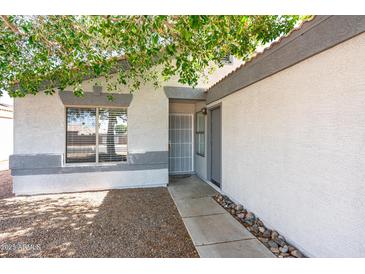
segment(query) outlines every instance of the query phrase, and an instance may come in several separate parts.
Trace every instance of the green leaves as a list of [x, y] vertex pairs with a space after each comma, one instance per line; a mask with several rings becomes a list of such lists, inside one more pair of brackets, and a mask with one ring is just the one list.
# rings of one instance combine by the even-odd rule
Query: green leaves
[[80, 85], [78, 85], [74, 87], [73, 94], [77, 97], [82, 97], [84, 94], [84, 92]]
[[157, 45], [159, 38], [159, 37], [155, 32], [152, 36], [152, 43], [156, 45]]
[[[34, 94], [42, 89], [48, 94], [53, 94], [56, 88], [62, 89], [72, 85], [75, 96], [84, 96], [81, 84], [84, 78], [106, 76], [109, 91], [116, 90], [118, 85], [127, 85], [131, 91], [138, 90], [143, 83], [150, 82], [156, 86], [175, 75], [181, 83], [196, 86], [200, 77], [205, 73], [211, 64], [221, 65], [222, 58], [229, 53], [239, 58], [245, 59], [249, 57], [258, 45], [265, 44], [290, 31], [302, 17], [298, 16], [216, 16], [196, 15], [192, 16], [1, 16], [0, 21], [0, 96], [2, 90], [8, 90], [12, 97]], [[117, 73], [119, 77], [110, 77], [110, 73]], [[127, 61], [119, 60], [123, 56]]]

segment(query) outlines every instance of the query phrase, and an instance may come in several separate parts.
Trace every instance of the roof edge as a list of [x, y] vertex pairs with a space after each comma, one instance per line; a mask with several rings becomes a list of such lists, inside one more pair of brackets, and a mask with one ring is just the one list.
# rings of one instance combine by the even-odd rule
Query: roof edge
[[206, 94], [205, 89], [199, 88], [182, 87], [172, 86], [164, 86], [164, 91], [167, 97], [167, 98], [171, 99], [188, 100], [198, 100], [205, 101], [206, 99]]
[[207, 92], [208, 91], [216, 85], [232, 74], [236, 71], [241, 69], [246, 66], [256, 61], [256, 59], [264, 55], [268, 54], [272, 51], [274, 51], [274, 46], [276, 50], [278, 48], [287, 42], [290, 38], [293, 39], [299, 31], [303, 32], [304, 29], [314, 25], [312, 24], [311, 23], [308, 27], [309, 22], [313, 22], [316, 17], [316, 21], [320, 22], [329, 16], [317, 16], [315, 15], [310, 18], [301, 22], [297, 27], [295, 27], [286, 34], [279, 37], [275, 40], [270, 43], [267, 47], [263, 48], [263, 50], [259, 52], [255, 51], [252, 56], [248, 59], [241, 65], [230, 72], [218, 81], [211, 86], [207, 88]]
[[207, 100], [208, 104], [220, 99], [246, 87], [308, 58], [349, 39], [365, 31], [365, 16], [344, 16], [316, 16], [309, 21], [305, 21], [298, 27], [294, 29], [287, 35], [283, 36], [273, 43], [262, 52], [257, 54], [238, 68], [227, 75], [208, 89]]

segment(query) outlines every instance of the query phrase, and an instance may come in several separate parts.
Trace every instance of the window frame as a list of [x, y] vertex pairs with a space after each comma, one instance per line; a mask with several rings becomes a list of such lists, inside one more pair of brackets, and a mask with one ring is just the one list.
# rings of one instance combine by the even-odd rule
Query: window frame
[[[128, 138], [128, 129], [127, 132], [127, 147], [126, 160], [124, 161], [99, 162], [99, 108], [108, 109], [121, 109], [125, 111], [127, 116], [127, 124], [128, 122], [128, 107], [118, 107], [112, 106], [114, 107], [102, 106], [88, 106], [84, 105], [80, 106], [76, 105], [66, 105], [65, 108], [65, 151], [64, 164], [68, 166], [100, 166], [120, 164], [127, 164], [129, 161], [128, 153], [129, 155], [128, 146], [129, 141]], [[95, 162], [67, 162], [67, 129], [68, 125], [67, 118], [68, 120], [67, 113], [67, 108], [88, 109], [95, 109], [96, 116], [95, 125], [95, 143], [96, 141], [95, 150], [96, 155]]]
[[[206, 140], [205, 136], [206, 130], [206, 121], [204, 113], [202, 111], [198, 111], [197, 113], [196, 111], [196, 119], [195, 124], [196, 124], [195, 128], [196, 144], [196, 155], [198, 155], [202, 157], [205, 157], [206, 153]], [[203, 116], [204, 120], [204, 125], [202, 131], [198, 131], [198, 115], [200, 114]], [[204, 151], [205, 152], [201, 153], [198, 151], [199, 145], [199, 136], [202, 135], [203, 135], [204, 145]]]

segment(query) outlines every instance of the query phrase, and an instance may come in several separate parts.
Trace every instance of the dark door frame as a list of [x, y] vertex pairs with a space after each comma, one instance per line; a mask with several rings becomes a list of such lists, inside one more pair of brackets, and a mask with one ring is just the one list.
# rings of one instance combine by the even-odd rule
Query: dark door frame
[[[221, 122], [221, 127], [222, 127], [222, 103], [219, 103], [207, 108], [207, 145], [207, 179], [216, 185], [212, 180], [211, 176], [212, 176], [211, 168], [212, 162], [212, 153], [211, 148], [212, 150], [211, 141], [211, 132], [212, 128], [211, 126], [212, 120], [211, 116], [212, 111], [218, 108], [220, 108]], [[222, 128], [221, 128], [220, 135], [221, 142], [220, 146], [221, 152], [221, 167], [220, 165], [221, 171], [221, 176], [219, 184], [220, 182], [219, 188], [222, 189]]]

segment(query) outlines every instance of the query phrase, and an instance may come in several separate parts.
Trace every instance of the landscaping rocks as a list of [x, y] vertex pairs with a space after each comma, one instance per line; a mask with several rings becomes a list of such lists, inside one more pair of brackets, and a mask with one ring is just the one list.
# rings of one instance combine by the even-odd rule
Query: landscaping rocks
[[289, 252], [288, 251], [288, 247], [289, 246], [285, 245], [284, 246], [279, 248], [280, 252], [285, 253]]
[[280, 253], [279, 249], [275, 247], [272, 247], [270, 248], [271, 252], [272, 252], [277, 255], [278, 254]]
[[283, 240], [279, 238], [274, 239], [275, 242], [282, 247], [286, 245], [286, 242]]
[[244, 219], [245, 217], [245, 213], [241, 212], [242, 213], [238, 213], [237, 216], [239, 219]]
[[251, 231], [255, 234], [259, 232], [259, 229], [257, 224], [256, 224], [251, 227]]
[[236, 205], [235, 208], [236, 211], [242, 211], [243, 210], [243, 206], [241, 205]]
[[278, 248], [278, 244], [275, 242], [271, 240], [269, 242], [268, 240], [268, 245], [272, 248]]
[[266, 230], [262, 233], [263, 235], [263, 237], [268, 238], [270, 238], [271, 234], [271, 231], [270, 230]]
[[277, 233], [279, 232], [273, 231], [271, 233], [271, 238], [275, 240], [277, 237], [278, 239], [279, 234]]
[[264, 242], [262, 243], [267, 243], [268, 241], [268, 239], [263, 237], [258, 237], [259, 241]]
[[294, 251], [290, 252], [291, 255], [297, 258], [301, 258], [304, 256], [297, 250], [292, 250]]
[[245, 221], [250, 222], [254, 222], [255, 220], [255, 215], [251, 212], [249, 212], [246, 214]]
[[235, 203], [226, 196], [224, 195], [218, 194], [214, 196], [215, 200], [233, 216], [243, 225], [261, 242], [276, 256], [280, 258], [303, 258], [304, 256], [300, 251], [286, 242], [285, 238], [276, 231], [266, 228], [263, 222], [252, 212], [247, 211], [242, 205]]
[[262, 221], [258, 218], [257, 218], [256, 222], [259, 226], [264, 227], [264, 225]]
[[292, 246], [289, 246], [288, 248], [289, 252], [291, 252], [295, 250], [296, 249]]

